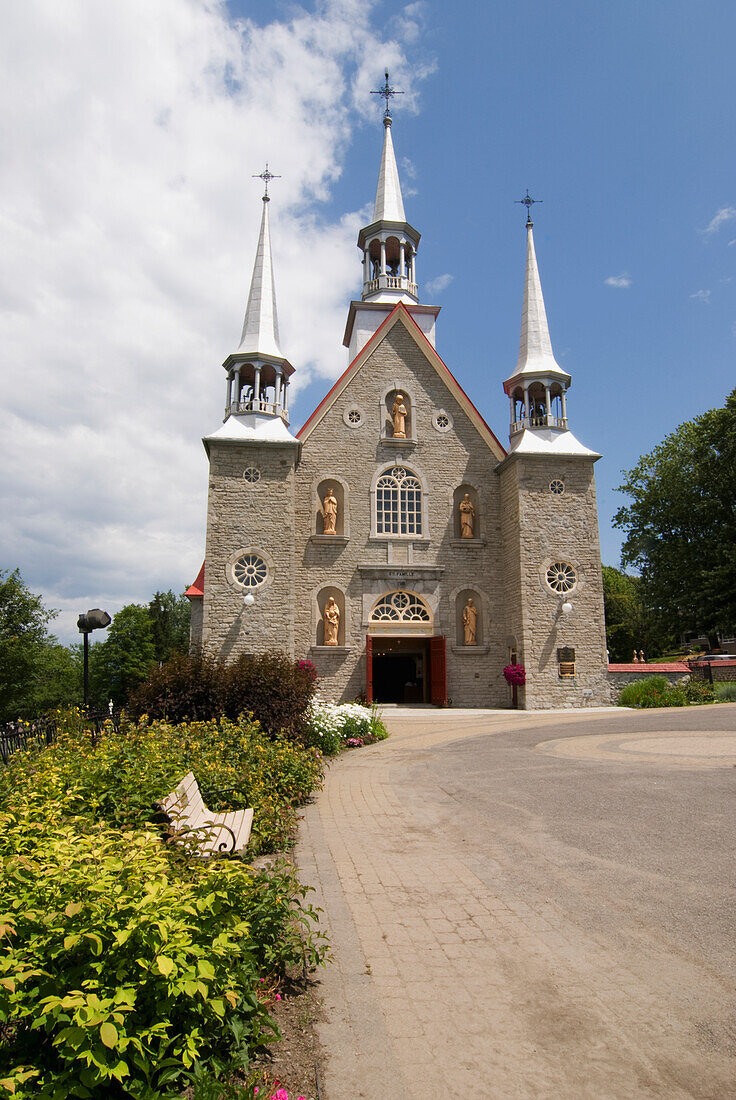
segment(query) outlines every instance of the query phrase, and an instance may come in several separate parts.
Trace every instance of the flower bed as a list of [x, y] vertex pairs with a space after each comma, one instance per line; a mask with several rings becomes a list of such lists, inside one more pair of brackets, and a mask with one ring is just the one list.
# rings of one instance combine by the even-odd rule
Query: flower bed
[[280, 861], [267, 871], [256, 871], [239, 860], [199, 860], [165, 844], [148, 823], [152, 805], [192, 767], [204, 787], [236, 787], [233, 803], [255, 807], [254, 849], [278, 848], [293, 835], [296, 807], [322, 779], [317, 751], [265, 735], [252, 721], [132, 724], [104, 732], [96, 749], [73, 717], [62, 722], [57, 741], [44, 749], [16, 752], [0, 773], [0, 1016], [4, 1034], [0, 1060], [0, 1095], [51, 1100], [62, 1096], [162, 1098], [180, 1094], [187, 1084], [232, 1071], [248, 1072], [252, 1052], [276, 1035], [269, 1011], [286, 967], [315, 967], [325, 954], [312, 911], [290, 865]]
[[312, 701], [307, 712], [307, 727], [306, 738], [307, 744], [318, 748], [326, 755], [334, 755], [346, 748], [354, 748], [387, 738], [388, 734], [378, 715], [376, 708], [357, 703], [335, 704], [317, 698]]

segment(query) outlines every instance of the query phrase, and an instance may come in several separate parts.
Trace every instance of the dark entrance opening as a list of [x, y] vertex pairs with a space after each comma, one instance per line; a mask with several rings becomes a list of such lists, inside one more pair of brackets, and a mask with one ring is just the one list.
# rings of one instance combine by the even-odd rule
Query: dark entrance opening
[[429, 639], [408, 637], [372, 638], [372, 697], [374, 701], [382, 703], [415, 704], [429, 702]]

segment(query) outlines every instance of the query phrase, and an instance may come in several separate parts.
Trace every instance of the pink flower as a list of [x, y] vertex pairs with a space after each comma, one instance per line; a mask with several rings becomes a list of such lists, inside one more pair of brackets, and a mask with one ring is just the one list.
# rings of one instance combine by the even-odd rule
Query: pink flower
[[[275, 996], [275, 999], [278, 1003], [282, 999], [280, 994], [278, 992]], [[288, 1100], [288, 1097], [285, 1099]]]

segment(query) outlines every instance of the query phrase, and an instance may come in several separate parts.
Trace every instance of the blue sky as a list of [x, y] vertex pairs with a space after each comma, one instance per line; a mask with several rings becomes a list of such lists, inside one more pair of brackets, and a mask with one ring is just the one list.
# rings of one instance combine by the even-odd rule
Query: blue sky
[[[736, 8], [725, 4], [625, 2], [609, 6], [570, 2], [425, 4], [416, 54], [422, 67], [434, 62], [436, 71], [421, 82], [417, 115], [409, 115], [395, 98], [393, 135], [399, 161], [408, 157], [416, 174], [402, 173], [408, 219], [423, 232], [419, 264], [424, 281], [451, 273], [453, 283], [433, 298], [444, 307], [438, 323], [438, 349], [503, 442], [508, 440], [507, 406], [500, 386], [517, 359], [525, 242], [524, 208], [513, 204], [527, 189], [544, 202], [534, 208], [535, 237], [555, 353], [574, 379], [569, 404], [572, 430], [605, 457], [597, 465], [602, 551], [605, 562], [618, 565], [621, 533], [611, 527], [611, 516], [622, 503], [621, 473], [683, 421], [721, 403], [736, 383], [736, 183], [733, 54]], [[366, 125], [357, 131], [332, 202], [350, 209], [358, 194], [373, 194], [381, 127]], [[305, 391], [296, 411], [299, 420], [322, 394], [318, 382]], [[719, 211], [726, 210], [718, 229], [705, 232]]]
[[516, 362], [523, 288], [525, 188], [542, 201], [534, 210], [535, 238], [553, 345], [573, 381], [568, 407], [574, 434], [605, 457], [596, 465], [603, 559], [617, 565], [621, 535], [610, 528], [622, 472], [680, 423], [722, 402], [736, 383], [736, 184], [733, 67], [736, 9], [732, 4], [650, 0], [609, 5], [539, 0], [495, 4], [329, 0], [301, 5], [247, 0], [129, 0], [123, 5], [90, 5], [84, 0], [28, 0], [8, 12], [0, 45], [0, 81], [9, 109], [0, 120], [3, 251], [0, 255], [0, 337], [5, 351], [0, 402], [7, 444], [0, 456], [0, 567], [20, 567], [26, 582], [60, 612], [56, 633], [72, 641], [77, 613], [97, 604], [113, 611], [160, 588], [184, 589], [203, 557], [207, 467], [199, 439], [220, 423], [225, 390], [221, 364], [239, 336], [258, 229], [260, 182], [251, 178], [267, 161], [283, 178], [272, 185], [272, 232], [283, 348], [298, 372], [292, 423], [301, 424], [346, 364], [341, 341], [349, 299], [359, 293], [358, 229], [371, 213], [380, 156], [382, 102], [372, 95], [386, 67], [405, 95], [394, 100], [394, 135], [408, 219], [423, 233], [417, 264], [422, 301], [441, 304], [437, 348], [503, 443], [507, 440], [508, 408], [501, 384]]

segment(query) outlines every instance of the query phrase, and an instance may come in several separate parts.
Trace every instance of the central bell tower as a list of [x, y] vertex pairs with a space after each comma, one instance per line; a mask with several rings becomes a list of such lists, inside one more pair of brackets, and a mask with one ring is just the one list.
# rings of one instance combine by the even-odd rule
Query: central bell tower
[[391, 98], [402, 93], [390, 86], [389, 75], [386, 71], [384, 86], [373, 93], [387, 100], [383, 116], [384, 138], [373, 216], [370, 224], [360, 230], [357, 244], [362, 256], [362, 293], [360, 302], [351, 301], [343, 343], [348, 348], [350, 363], [399, 302], [403, 303], [431, 343], [435, 344], [435, 321], [441, 307], [419, 304], [416, 260], [421, 235], [406, 218], [392, 135]]

